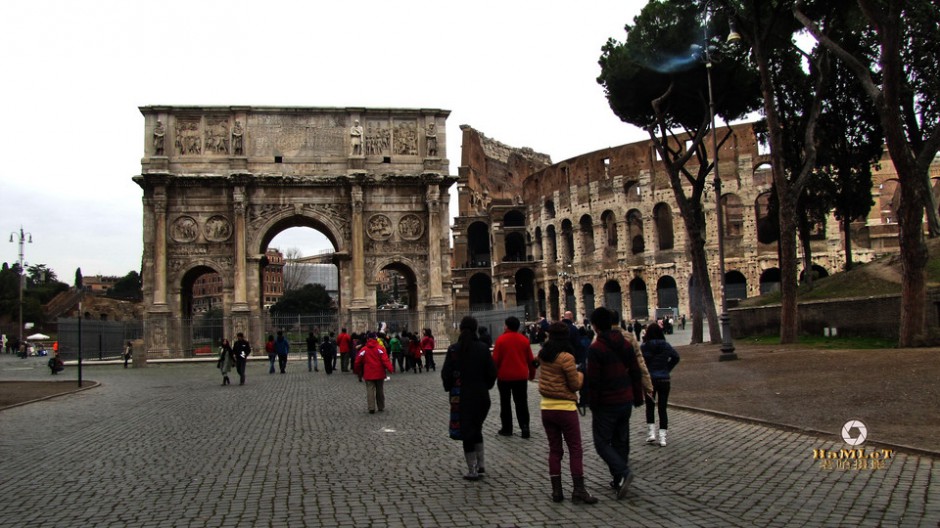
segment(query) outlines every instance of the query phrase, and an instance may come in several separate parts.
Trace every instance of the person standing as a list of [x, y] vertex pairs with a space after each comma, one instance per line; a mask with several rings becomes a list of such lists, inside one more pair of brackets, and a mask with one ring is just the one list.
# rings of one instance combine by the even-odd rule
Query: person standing
[[314, 332], [309, 332], [306, 341], [308, 365], [308, 372], [314, 371], [318, 372], [318, 338]]
[[635, 319], [633, 325], [633, 332], [634, 332], [636, 336], [636, 341], [637, 339], [638, 343], [641, 338], [642, 330], [643, 330], [643, 326], [639, 321]]
[[612, 317], [609, 310], [600, 306], [591, 314], [590, 322], [596, 334], [596, 338], [587, 351], [585, 386], [582, 391], [592, 412], [592, 433], [596, 451], [607, 465], [612, 478], [611, 487], [617, 490], [617, 499], [623, 499], [634, 476], [629, 467], [629, 421], [633, 407], [643, 404], [643, 390], [639, 366], [634, 352], [618, 330], [612, 330]]
[[477, 337], [478, 324], [476, 319], [466, 315], [461, 321], [459, 327], [460, 333], [456, 343], [452, 344], [447, 350], [441, 376], [444, 390], [449, 393], [456, 386], [460, 387], [459, 404], [459, 430], [468, 471], [464, 478], [468, 480], [478, 480], [485, 472], [482, 428], [491, 404], [489, 393], [496, 381], [496, 368], [488, 348]]
[[251, 347], [247, 340], [245, 340], [243, 333], [238, 332], [236, 336], [236, 340], [233, 346], [233, 350], [235, 359], [236, 370], [240, 378], [240, 385], [244, 385], [247, 359], [251, 352]]
[[548, 339], [539, 352], [540, 373], [539, 378], [539, 391], [541, 395], [541, 417], [549, 444], [549, 455], [548, 460], [553, 502], [560, 502], [564, 500], [561, 473], [561, 462], [564, 455], [563, 441], [567, 444], [569, 455], [569, 467], [572, 477], [574, 490], [572, 494], [572, 502], [596, 503], [597, 499], [587, 491], [584, 484], [583, 455], [579, 415], [577, 411], [578, 393], [583, 383], [583, 374], [577, 370], [570, 341], [567, 326], [559, 322], [549, 326]]
[[653, 394], [646, 397], [646, 420], [649, 430], [649, 435], [646, 441], [649, 445], [657, 442], [656, 425], [654, 419], [654, 406], [658, 409], [660, 423], [658, 442], [661, 447], [665, 447], [667, 443], [668, 417], [667, 412], [668, 399], [670, 392], [670, 373], [680, 360], [678, 353], [666, 340], [662, 330], [656, 325], [649, 325], [645, 337], [645, 341], [641, 346], [642, 353], [652, 380]]
[[324, 337], [320, 345], [320, 353], [323, 359], [325, 370], [327, 375], [331, 375], [335, 369], [335, 365], [337, 352], [337, 345], [334, 339], [334, 332], [330, 331], [328, 335]]
[[[351, 348], [351, 336], [347, 333], [347, 329], [343, 327], [336, 339], [336, 344], [339, 350], [340, 362], [342, 372], [348, 372], [349, 360]], [[336, 371], [335, 355], [334, 356], [331, 370]]]
[[433, 351], [435, 347], [435, 342], [430, 328], [425, 328], [420, 343], [420, 348], [425, 359], [425, 371], [430, 372], [433, 368], [436, 372], [436, 365], [433, 358]]
[[269, 369], [269, 374], [275, 374], [275, 362], [277, 357], [275, 352], [274, 337], [273, 335], [269, 335], [265, 344], [265, 350], [267, 354], [269, 361], [270, 368]]
[[393, 367], [397, 366], [397, 372], [404, 372], [404, 352], [401, 340], [397, 334], [393, 334], [389, 342], [389, 351], [392, 358]]
[[278, 359], [280, 373], [286, 373], [286, 369], [289, 351], [289, 344], [282, 331], [277, 331], [277, 338], [274, 344], [274, 348]]
[[581, 337], [580, 333], [577, 327], [573, 322], [574, 318], [573, 312], [567, 310], [564, 314], [562, 321], [567, 327], [569, 331], [569, 338], [572, 343], [576, 363], [582, 371], [584, 368], [584, 363], [586, 359], [586, 348], [582, 346]]
[[527, 400], [528, 381], [534, 378], [534, 358], [528, 339], [518, 331], [521, 323], [518, 318], [511, 316], [505, 320], [505, 331], [499, 336], [493, 349], [493, 360], [497, 369], [497, 385], [500, 397], [500, 410], [501, 428], [497, 433], [502, 436], [511, 436], [513, 427], [512, 416], [512, 404], [514, 400], [522, 438], [530, 438], [530, 419]]
[[353, 367], [354, 372], [366, 382], [367, 402], [368, 412], [373, 415], [377, 409], [380, 413], [385, 410], [384, 382], [386, 378], [386, 372], [393, 372], [393, 367], [387, 354], [379, 345], [377, 340], [374, 336], [370, 336], [357, 355]]
[[128, 363], [132, 357], [132, 345], [131, 341], [127, 341], [124, 351], [123, 355], [124, 363], [124, 369], [128, 368]]
[[219, 359], [217, 365], [223, 376], [222, 385], [225, 386], [230, 384], [230, 380], [228, 375], [232, 367], [235, 363], [235, 353], [228, 339], [223, 339], [221, 346]]
[[479, 340], [489, 348], [492, 348], [493, 343], [492, 338], [486, 326], [481, 326], [478, 331], [479, 336]]

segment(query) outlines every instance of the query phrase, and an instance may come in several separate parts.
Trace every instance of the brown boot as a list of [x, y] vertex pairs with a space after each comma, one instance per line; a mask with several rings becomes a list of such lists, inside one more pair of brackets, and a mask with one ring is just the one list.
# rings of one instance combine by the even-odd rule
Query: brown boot
[[552, 498], [553, 502], [562, 502], [564, 499], [561, 476], [550, 476], [552, 487]]
[[577, 503], [594, 504], [598, 502], [598, 499], [590, 494], [585, 488], [583, 476], [573, 476], [574, 490], [572, 494], [572, 502]]

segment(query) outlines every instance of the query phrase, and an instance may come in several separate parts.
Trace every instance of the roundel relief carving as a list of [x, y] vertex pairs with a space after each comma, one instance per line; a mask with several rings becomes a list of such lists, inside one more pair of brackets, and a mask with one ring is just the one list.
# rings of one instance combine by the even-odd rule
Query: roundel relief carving
[[390, 219], [384, 214], [374, 214], [368, 221], [367, 233], [371, 239], [381, 241], [390, 238], [392, 231], [392, 224]]
[[398, 227], [399, 232], [402, 238], [408, 240], [416, 240], [422, 236], [424, 229], [424, 224], [421, 218], [414, 214], [407, 214], [400, 219]]
[[195, 241], [198, 235], [198, 225], [195, 219], [189, 216], [179, 216], [173, 223], [171, 231], [171, 236], [175, 242], [186, 243]]
[[226, 217], [219, 215], [215, 215], [208, 219], [204, 227], [204, 235], [207, 240], [215, 242], [222, 242], [228, 240], [232, 233], [232, 227], [231, 223]]

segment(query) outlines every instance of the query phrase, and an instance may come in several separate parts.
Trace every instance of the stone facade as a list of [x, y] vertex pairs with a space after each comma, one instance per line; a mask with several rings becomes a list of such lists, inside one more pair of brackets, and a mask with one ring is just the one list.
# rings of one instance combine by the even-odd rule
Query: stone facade
[[139, 108], [145, 119], [142, 173], [133, 179], [143, 190], [143, 271], [145, 346], [153, 357], [174, 357], [189, 353], [187, 319], [191, 314], [193, 281], [206, 271], [221, 275], [226, 336], [243, 331], [253, 343], [261, 344], [263, 308], [261, 269], [268, 244], [279, 232], [292, 227], [311, 227], [323, 233], [335, 246], [334, 261], [340, 273], [340, 322], [351, 328], [370, 328], [375, 320], [374, 277], [385, 268], [395, 269], [408, 279], [419, 310], [427, 314], [427, 325], [443, 337], [451, 308], [450, 259], [447, 231], [449, 188], [457, 178], [447, 175], [446, 120], [450, 111], [431, 109], [306, 108], [270, 107], [192, 107], [151, 106]]
[[[648, 320], [668, 310], [688, 314], [692, 268], [685, 249], [687, 235], [666, 173], [651, 142], [645, 141], [599, 150], [553, 164], [547, 156], [528, 149], [507, 147], [464, 125], [458, 191], [460, 212], [454, 227], [454, 275], [455, 308], [458, 312], [474, 305], [526, 306], [528, 319], [533, 320], [544, 310], [554, 321], [567, 309], [583, 320], [597, 306], [612, 308], [626, 319]], [[768, 155], [762, 152], [749, 123], [733, 126], [731, 138], [719, 149], [728, 300], [747, 298], [779, 287], [779, 273], [776, 243], [758, 241], [758, 225], [767, 216], [772, 180]], [[897, 251], [896, 196], [897, 182], [890, 159], [885, 158], [874, 174], [873, 199], [875, 203], [867, 220], [851, 224], [853, 262], [866, 262], [879, 255]], [[811, 244], [813, 268], [820, 276], [842, 270], [845, 260], [843, 233], [833, 216], [813, 234]], [[716, 300], [720, 300], [715, 189], [708, 188], [705, 195], [709, 265]], [[940, 163], [931, 174], [940, 178]], [[694, 175], [697, 165], [688, 167]]]

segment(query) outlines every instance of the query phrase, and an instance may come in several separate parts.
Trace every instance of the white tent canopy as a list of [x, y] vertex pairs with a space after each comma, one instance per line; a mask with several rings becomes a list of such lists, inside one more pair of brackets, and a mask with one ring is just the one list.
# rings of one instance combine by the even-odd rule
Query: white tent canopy
[[46, 340], [51, 338], [47, 335], [41, 333], [38, 333], [27, 336], [26, 340]]

